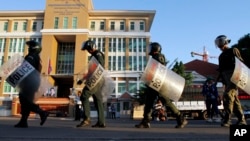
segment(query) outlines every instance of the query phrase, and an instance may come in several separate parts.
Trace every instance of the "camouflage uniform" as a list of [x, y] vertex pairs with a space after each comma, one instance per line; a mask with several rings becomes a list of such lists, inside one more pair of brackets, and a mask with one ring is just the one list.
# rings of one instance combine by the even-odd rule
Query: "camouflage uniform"
[[237, 86], [233, 83], [232, 83], [230, 79], [233, 73], [235, 65], [235, 55], [232, 48], [228, 48], [221, 53], [219, 57], [219, 67], [220, 75], [222, 79], [222, 81], [225, 86], [225, 90], [223, 94], [223, 103], [225, 114], [225, 116], [222, 124], [220, 125], [229, 127], [231, 123], [231, 117], [233, 113], [235, 114], [238, 119], [238, 120], [237, 124], [241, 125], [245, 125], [246, 123], [241, 105], [240, 101], [238, 97], [238, 90]]

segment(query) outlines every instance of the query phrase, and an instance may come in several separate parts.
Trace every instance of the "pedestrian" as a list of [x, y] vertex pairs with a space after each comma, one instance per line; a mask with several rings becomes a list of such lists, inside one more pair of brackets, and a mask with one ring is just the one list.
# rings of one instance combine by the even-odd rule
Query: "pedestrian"
[[111, 106], [112, 117], [111, 115], [112, 119], [116, 119], [116, 109], [113, 103]]
[[[84, 119], [81, 123], [76, 126], [79, 127], [90, 126], [91, 122], [90, 117], [90, 104], [89, 100], [90, 96], [92, 96], [94, 101], [94, 104], [97, 110], [98, 118], [98, 120], [96, 124], [92, 125], [92, 127], [97, 127], [104, 128], [105, 126], [105, 120], [104, 113], [103, 100], [101, 96], [97, 97], [99, 96], [95, 95], [98, 91], [103, 85], [104, 81], [103, 77], [97, 84], [95, 87], [90, 90], [87, 86], [84, 87], [81, 94], [80, 99], [81, 100], [84, 111], [83, 113]], [[103, 68], [104, 66], [104, 54], [97, 49], [95, 44], [93, 41], [89, 40], [88, 40], [83, 43], [81, 50], [86, 50], [91, 54], [91, 58], [94, 57], [100, 63]], [[89, 69], [92, 69], [90, 68], [89, 67], [88, 73], [84, 75], [82, 79], [78, 80], [77, 83], [79, 86], [85, 80], [87, 81], [92, 74], [90, 73], [94, 71]]]
[[[143, 118], [141, 122], [138, 124], [134, 126], [137, 128], [150, 128], [151, 114], [154, 103], [156, 98], [159, 97], [159, 93], [155, 90], [146, 85], [145, 95], [146, 95], [144, 111]], [[181, 113], [172, 102], [169, 98], [163, 98], [162, 100], [162, 104], [163, 102], [165, 106], [169, 107], [169, 109], [173, 112], [176, 117], [177, 125], [174, 127], [178, 128], [182, 128], [188, 123]], [[150, 51], [149, 55], [151, 55], [153, 59], [154, 59], [163, 65], [167, 66], [165, 65], [167, 64], [166, 62], [164, 54], [161, 54], [161, 46], [159, 43], [155, 42], [151, 43], [150, 42], [149, 48], [150, 46]]]
[[[219, 118], [218, 118], [220, 114], [219, 115], [218, 102], [217, 100], [219, 96], [218, 93], [217, 87], [215, 82], [213, 78], [212, 77], [208, 77], [204, 84], [203, 85], [202, 89], [202, 93], [205, 99], [205, 103], [208, 117], [207, 122], [221, 122]], [[214, 118], [214, 113], [216, 114], [216, 118]]]
[[222, 52], [219, 57], [219, 75], [217, 79], [218, 82], [221, 79], [225, 87], [225, 89], [223, 95], [223, 104], [225, 113], [223, 121], [221, 125], [221, 126], [225, 127], [229, 127], [231, 124], [231, 117], [233, 113], [234, 113], [238, 120], [236, 124], [239, 125], [245, 125], [247, 124], [245, 119], [240, 101], [238, 97], [238, 89], [236, 85], [230, 81], [230, 79], [233, 73], [235, 65], [235, 56], [240, 57], [237, 52], [237, 49], [233, 48], [229, 48], [228, 45], [229, 44], [231, 40], [226, 37], [228, 36], [224, 35], [220, 35], [216, 37], [215, 42], [216, 45]]
[[112, 118], [112, 112], [111, 105], [109, 105], [108, 108], [108, 117], [111, 118]]
[[29, 127], [27, 121], [30, 114], [30, 112], [38, 113], [40, 116], [41, 121], [40, 123], [41, 127], [45, 122], [49, 114], [49, 113], [41, 109], [38, 105], [34, 103], [35, 94], [38, 90], [40, 85], [40, 73], [42, 68], [40, 56], [39, 55], [42, 49], [39, 43], [35, 41], [31, 40], [32, 41], [27, 41], [26, 43], [28, 47], [28, 53], [25, 57], [24, 60], [28, 62], [37, 70], [35, 71], [34, 71], [22, 80], [19, 86], [20, 88], [19, 95], [19, 99], [21, 107], [21, 117], [20, 121], [13, 127], [21, 128], [25, 128]]

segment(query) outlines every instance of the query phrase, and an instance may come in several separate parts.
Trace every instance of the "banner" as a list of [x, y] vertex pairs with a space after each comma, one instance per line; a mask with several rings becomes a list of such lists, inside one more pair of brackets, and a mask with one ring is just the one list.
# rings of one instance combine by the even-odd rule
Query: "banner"
[[142, 75], [141, 79], [146, 85], [155, 90], [158, 91], [161, 96], [169, 98], [173, 100], [174, 101], [178, 101], [181, 96], [182, 93], [185, 85], [185, 79], [171, 70], [167, 69], [164, 65], [161, 64], [157, 61], [151, 57], [150, 57], [144, 72]]
[[250, 73], [250, 69], [236, 57], [235, 58], [235, 66], [233, 74], [231, 78], [231, 81], [245, 92], [250, 95], [250, 79], [249, 77]]

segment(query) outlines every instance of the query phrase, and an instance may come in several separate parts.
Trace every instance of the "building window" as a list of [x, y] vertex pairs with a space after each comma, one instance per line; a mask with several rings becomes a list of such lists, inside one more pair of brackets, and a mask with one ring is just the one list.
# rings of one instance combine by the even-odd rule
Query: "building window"
[[104, 30], [105, 28], [105, 24], [102, 20], [102, 22], [100, 22], [100, 30]]
[[11, 88], [12, 86], [6, 82], [4, 84], [4, 93], [10, 93], [11, 92]]
[[144, 24], [145, 26], [144, 22], [140, 22], [140, 30], [142, 31], [146, 30], [143, 28], [145, 27]]
[[15, 38], [14, 38], [10, 39], [10, 41], [9, 52], [16, 52], [17, 48], [16, 50], [17, 44], [17, 39]]
[[125, 30], [125, 23], [124, 22], [120, 22], [120, 30]]
[[129, 102], [123, 102], [123, 110], [130, 110], [130, 107]]
[[18, 27], [18, 22], [14, 22], [14, 31], [17, 31]]
[[8, 22], [4, 22], [4, 29], [3, 30], [7, 32], [8, 30]]
[[109, 52], [116, 52], [116, 45], [117, 39], [115, 38], [109, 38]]
[[32, 29], [32, 31], [36, 31], [37, 29], [37, 22], [33, 22]]
[[90, 28], [93, 32], [95, 29], [95, 22], [93, 21], [91, 21]]
[[116, 68], [116, 58], [118, 57], [114, 56], [109, 56], [109, 70], [116, 70], [117, 66]]
[[22, 30], [25, 31], [27, 30], [27, 22], [23, 22], [23, 26]]
[[1, 53], [5, 52], [5, 47], [6, 39], [2, 38], [0, 38], [0, 52], [3, 52]]
[[111, 30], [115, 30], [115, 22], [111, 22], [110, 29]]
[[130, 70], [134, 71], [138, 69], [136, 68], [139, 67], [137, 63], [137, 56], [129, 56], [129, 70]]
[[68, 28], [68, 17], [64, 17], [63, 20], [63, 28], [66, 29]]
[[129, 38], [129, 52], [136, 52], [137, 50], [137, 42], [136, 38]]
[[41, 30], [42, 29], [44, 28], [44, 22], [42, 22]]
[[117, 48], [118, 52], [125, 52], [126, 50], [126, 39], [124, 38], [118, 38], [118, 47]]
[[55, 17], [54, 20], [54, 29], [58, 29], [59, 23], [59, 17]]
[[77, 17], [73, 17], [72, 23], [72, 27], [73, 29], [77, 29], [77, 24], [78, 20], [77, 22]]
[[4, 61], [4, 57], [3, 55], [0, 59], [0, 65], [3, 65]]
[[130, 22], [130, 30], [135, 30], [135, 22]]
[[75, 54], [75, 43], [59, 43], [57, 59], [57, 66], [56, 73], [59, 74], [74, 74], [74, 64], [75, 60], [74, 62]]
[[135, 82], [129, 82], [129, 87], [128, 85], [129, 90], [127, 90], [131, 93], [136, 93], [138, 89], [137, 88], [137, 83]]
[[118, 60], [117, 63], [118, 67], [117, 67], [119, 71], [121, 71], [125, 70], [126, 62], [126, 57], [124, 56], [118, 56]]
[[118, 93], [124, 93], [126, 90], [126, 83], [124, 82], [118, 82]]

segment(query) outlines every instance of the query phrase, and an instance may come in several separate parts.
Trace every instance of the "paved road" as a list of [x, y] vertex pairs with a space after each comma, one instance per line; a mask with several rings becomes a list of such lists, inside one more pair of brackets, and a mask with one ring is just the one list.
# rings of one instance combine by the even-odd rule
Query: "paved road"
[[[49, 117], [47, 121], [43, 127], [39, 126], [40, 119], [30, 118], [28, 122], [29, 124], [29, 128], [22, 129], [18, 128], [15, 128], [12, 126], [18, 122], [19, 118], [11, 117], [0, 117], [0, 141], [55, 141], [156, 141], [160, 140], [162, 141], [166, 140], [171, 141], [229, 141], [229, 128], [224, 128], [219, 126], [219, 123], [207, 123], [202, 120], [189, 120], [189, 124], [185, 128], [181, 129], [175, 129], [174, 127], [176, 123], [175, 120], [170, 120], [163, 122], [152, 121], [151, 128], [147, 129], [140, 129], [134, 128], [135, 123], [136, 124], [140, 122], [138, 120], [134, 120], [122, 118], [118, 119], [106, 119], [107, 127], [105, 128], [91, 128], [93, 127], [78, 128], [74, 127], [80, 122], [74, 120], [70, 118], [57, 118]], [[92, 119], [93, 125], [96, 121], [96, 119]]]

